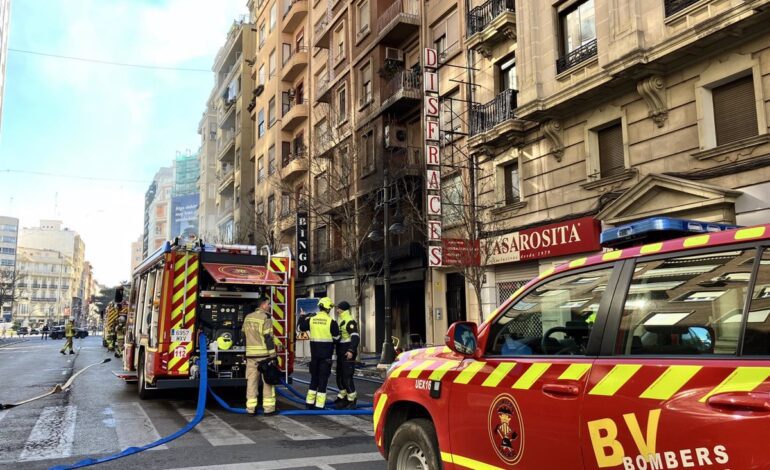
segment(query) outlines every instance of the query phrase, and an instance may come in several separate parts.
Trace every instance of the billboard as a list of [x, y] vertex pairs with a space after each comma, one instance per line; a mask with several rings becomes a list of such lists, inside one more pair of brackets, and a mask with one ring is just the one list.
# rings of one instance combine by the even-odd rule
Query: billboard
[[198, 217], [199, 195], [198, 193], [172, 197], [171, 206], [171, 237], [183, 236], [198, 235]]

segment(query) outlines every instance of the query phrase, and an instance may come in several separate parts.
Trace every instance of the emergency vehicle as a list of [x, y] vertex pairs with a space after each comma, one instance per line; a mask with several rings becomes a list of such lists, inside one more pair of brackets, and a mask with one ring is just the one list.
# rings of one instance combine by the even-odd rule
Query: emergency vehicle
[[[601, 234], [604, 244], [620, 247], [545, 271], [513, 294], [480, 325], [461, 321], [450, 326], [443, 346], [401, 353], [375, 397], [374, 422], [376, 444], [393, 469], [672, 469], [676, 468], [741, 469], [770, 468], [770, 447], [762, 443], [770, 421], [770, 225], [725, 230], [724, 226], [688, 221], [661, 219], [620, 227]], [[654, 234], [656, 242], [626, 247], [645, 235]], [[666, 233], [691, 234], [685, 238], [667, 239]]]
[[244, 317], [263, 295], [270, 299], [279, 366], [287, 376], [293, 372], [294, 346], [289, 336], [294, 331], [292, 259], [288, 249], [278, 254], [258, 253], [257, 246], [205, 244], [199, 241], [193, 245], [181, 245], [176, 242], [166, 244], [146, 259], [135, 269], [129, 300], [124, 357], [124, 379], [138, 381], [139, 398], [147, 398], [159, 389], [190, 388], [198, 387], [198, 337], [203, 331], [212, 343], [208, 346], [209, 382], [212, 386], [245, 386], [245, 340], [241, 332]]

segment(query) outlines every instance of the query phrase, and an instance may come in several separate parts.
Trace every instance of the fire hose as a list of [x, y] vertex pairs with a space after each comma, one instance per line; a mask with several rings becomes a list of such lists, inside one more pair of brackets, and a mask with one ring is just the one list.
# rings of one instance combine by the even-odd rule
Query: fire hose
[[[187, 425], [175, 432], [160, 439], [140, 447], [130, 447], [118, 453], [100, 458], [93, 458], [85, 459], [71, 465], [60, 465], [52, 467], [48, 470], [64, 470], [80, 468], [112, 461], [145, 451], [172, 441], [187, 433], [198, 425], [205, 416], [207, 391], [225, 411], [240, 414], [247, 414], [246, 409], [231, 407], [220, 397], [214, 393], [208, 382], [207, 338], [202, 332], [199, 337], [200, 370], [197, 407], [195, 416]], [[282, 410], [276, 413], [284, 416], [312, 416], [335, 415], [372, 415], [372, 408], [366, 409], [344, 410], [325, 409], [321, 410]], [[304, 402], [277, 388], [276, 392], [283, 397], [295, 403], [299, 402], [304, 405]], [[294, 389], [283, 381], [284, 386], [294, 394], [302, 396]], [[261, 410], [257, 411], [261, 414]]]

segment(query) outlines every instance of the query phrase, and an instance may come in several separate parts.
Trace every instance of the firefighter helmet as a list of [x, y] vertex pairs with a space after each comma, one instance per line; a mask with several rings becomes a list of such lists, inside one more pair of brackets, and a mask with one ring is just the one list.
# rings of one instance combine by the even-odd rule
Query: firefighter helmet
[[120, 315], [118, 318], [118, 323], [123, 324], [126, 322], [126, 317], [124, 315]]
[[318, 302], [318, 307], [322, 309], [328, 311], [334, 306], [334, 304], [331, 298], [327, 297], [322, 297]]
[[229, 350], [231, 347], [233, 342], [231, 333], [227, 332], [220, 335], [217, 339], [217, 345], [219, 350]]

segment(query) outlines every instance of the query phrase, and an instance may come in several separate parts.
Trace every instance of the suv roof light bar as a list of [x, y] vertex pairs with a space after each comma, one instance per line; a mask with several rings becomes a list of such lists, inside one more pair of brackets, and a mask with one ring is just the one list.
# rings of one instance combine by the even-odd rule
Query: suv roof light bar
[[722, 231], [737, 228], [737, 225], [664, 217], [655, 217], [644, 219], [605, 230], [600, 234], [600, 243], [603, 248], [622, 248], [642, 244], [664, 241], [691, 235]]

